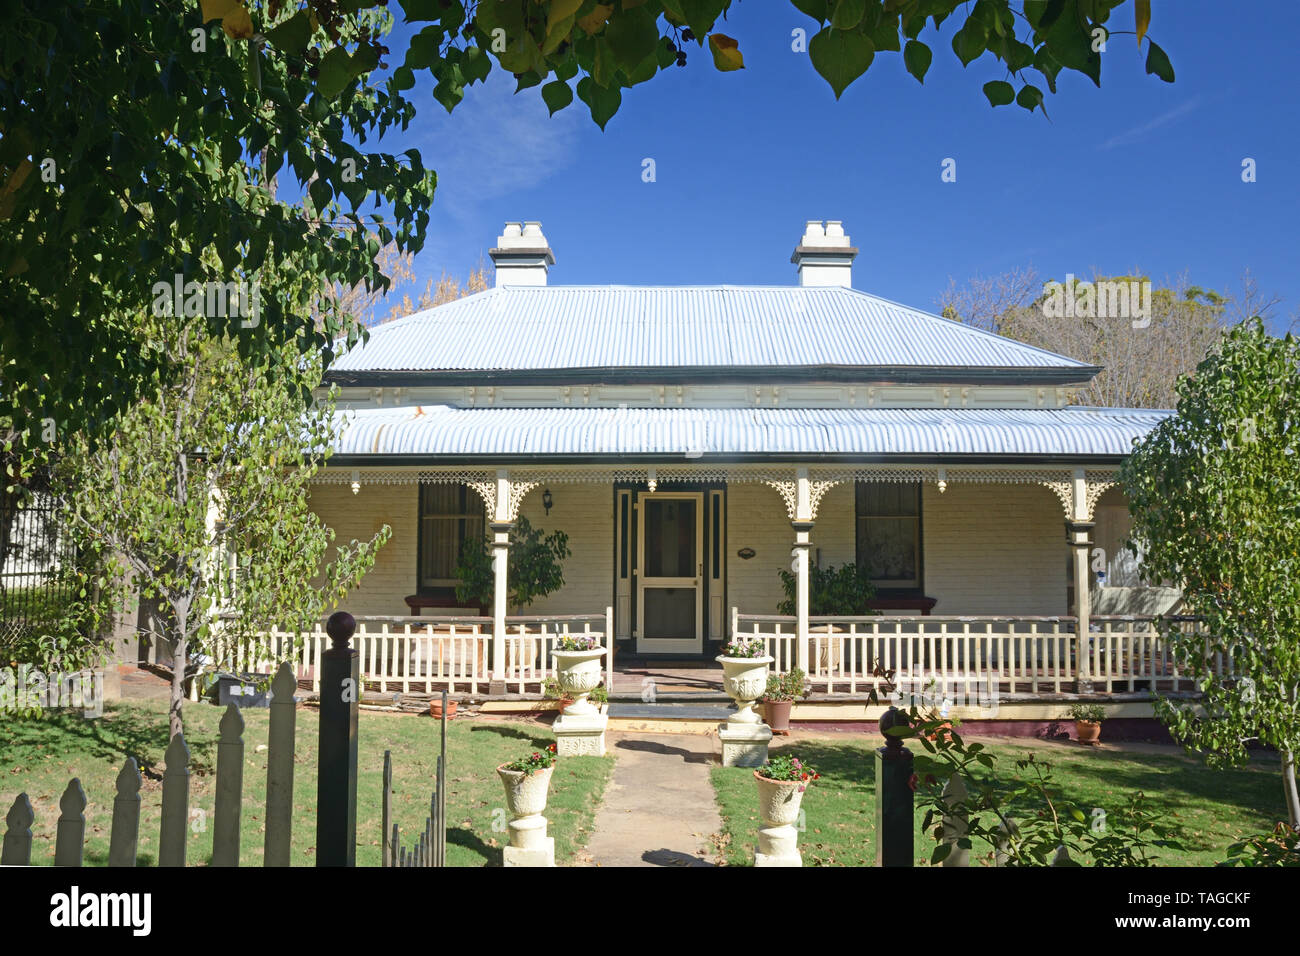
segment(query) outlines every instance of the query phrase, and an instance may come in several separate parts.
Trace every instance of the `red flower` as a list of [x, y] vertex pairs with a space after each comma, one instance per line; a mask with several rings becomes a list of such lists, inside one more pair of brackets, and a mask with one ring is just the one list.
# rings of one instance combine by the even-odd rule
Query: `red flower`
[[809, 775], [806, 773], [802, 773], [800, 779], [805, 781], [809, 779]]
[[909, 777], [908, 784], [909, 788], [913, 791], [916, 791], [918, 783], [918, 777], [916, 773], [914, 773]]
[[555, 744], [551, 744], [550, 746], [549, 744], [548, 750], [553, 753], [556, 752], [557, 748]]
[[813, 774], [813, 779], [816, 780], [820, 778], [820, 774], [816, 773]]

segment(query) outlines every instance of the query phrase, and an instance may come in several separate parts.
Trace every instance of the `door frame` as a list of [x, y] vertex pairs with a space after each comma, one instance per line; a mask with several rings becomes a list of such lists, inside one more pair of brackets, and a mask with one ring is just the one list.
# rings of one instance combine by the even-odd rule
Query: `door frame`
[[[702, 655], [704, 651], [704, 534], [707, 494], [702, 491], [642, 491], [637, 497], [636, 523], [637, 535], [635, 574], [636, 614], [636, 654], [679, 654]], [[646, 539], [645, 529], [646, 503], [653, 500], [689, 500], [695, 503], [696, 558], [697, 572], [693, 577], [655, 577], [650, 587], [692, 588], [695, 596], [695, 637], [691, 639], [652, 639], [647, 643], [644, 621], [646, 578]]]

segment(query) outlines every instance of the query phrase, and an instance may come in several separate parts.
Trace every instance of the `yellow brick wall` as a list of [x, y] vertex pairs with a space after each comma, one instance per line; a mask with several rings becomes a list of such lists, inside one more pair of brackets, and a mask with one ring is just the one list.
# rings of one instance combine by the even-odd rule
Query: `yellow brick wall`
[[354, 615], [404, 615], [410, 613], [403, 599], [416, 591], [418, 486], [414, 484], [363, 485], [359, 494], [353, 495], [347, 484], [318, 484], [312, 486], [310, 504], [313, 511], [336, 532], [335, 545], [345, 545], [354, 540], [367, 540], [387, 522], [394, 530], [387, 544], [379, 550], [375, 565], [362, 581], [340, 605]]
[[1064, 514], [1057, 497], [1041, 484], [950, 483], [944, 495], [932, 484], [923, 484], [924, 593], [939, 600], [932, 613], [947, 615], [1054, 615], [1066, 613], [1068, 548], [1065, 541]]
[[554, 503], [549, 516], [544, 513], [541, 488], [531, 490], [522, 503], [521, 512], [534, 526], [548, 533], [562, 529], [568, 536], [571, 556], [563, 565], [565, 584], [560, 590], [535, 601], [522, 612], [528, 614], [602, 614], [613, 601], [614, 499], [612, 485], [565, 483], [550, 487]]

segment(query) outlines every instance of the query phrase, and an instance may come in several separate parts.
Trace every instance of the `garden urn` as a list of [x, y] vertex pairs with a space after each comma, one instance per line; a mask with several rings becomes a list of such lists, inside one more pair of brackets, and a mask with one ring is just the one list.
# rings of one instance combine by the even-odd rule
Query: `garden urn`
[[539, 816], [545, 811], [553, 767], [548, 767], [528, 772], [508, 769], [503, 765], [496, 768], [505, 788], [506, 802], [511, 818], [516, 820]]
[[765, 777], [757, 769], [754, 775], [758, 789], [759, 811], [762, 824], [758, 833], [758, 845], [755, 856], [755, 866], [802, 866], [802, 859], [797, 846], [798, 833], [797, 826], [805, 784], [800, 781], [775, 780]]
[[773, 661], [773, 657], [741, 658], [720, 656], [716, 658], [723, 668], [724, 690], [737, 704], [737, 713], [729, 718], [728, 722], [734, 724], [758, 724], [763, 723], [753, 709], [755, 702], [766, 690], [768, 665]]
[[563, 709], [563, 714], [571, 716], [584, 716], [598, 713], [598, 709], [588, 701], [588, 694], [600, 684], [603, 672], [601, 664], [606, 651], [602, 646], [586, 650], [557, 650], [553, 652], [557, 670], [556, 677], [562, 696], [572, 697], [574, 702]]

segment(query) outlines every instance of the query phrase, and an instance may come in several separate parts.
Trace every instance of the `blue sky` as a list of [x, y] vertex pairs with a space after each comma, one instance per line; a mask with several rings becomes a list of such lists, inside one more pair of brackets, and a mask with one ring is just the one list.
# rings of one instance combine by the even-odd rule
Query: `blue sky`
[[[506, 220], [539, 219], [555, 253], [554, 284], [794, 284], [791, 253], [807, 219], [841, 219], [860, 253], [854, 269], [854, 287], [929, 310], [949, 282], [1031, 265], [1043, 277], [1143, 271], [1159, 282], [1186, 273], [1192, 283], [1235, 295], [1248, 268], [1264, 293], [1282, 296], [1280, 329], [1300, 307], [1296, 244], [1299, 89], [1292, 71], [1294, 37], [1300, 34], [1300, 3], [1252, 0], [1228, 7], [1214, 0], [1155, 0], [1150, 33], [1170, 55], [1178, 78], [1172, 86], [1146, 74], [1133, 35], [1113, 37], [1103, 57], [1102, 89], [1081, 76], [1062, 74], [1046, 118], [1015, 106], [990, 109], [979, 87], [1005, 75], [988, 56], [964, 70], [951, 50], [948, 23], [939, 42], [926, 31], [936, 57], [923, 87], [905, 72], [900, 55], [884, 53], [838, 102], [804, 55], [791, 50], [791, 30], [816, 26], [784, 0], [739, 0], [723, 30], [739, 39], [747, 69], [727, 75], [715, 71], [707, 51], [691, 47], [689, 63], [624, 93], [622, 108], [602, 133], [579, 102], [549, 119], [536, 88], [513, 95], [514, 81], [497, 69], [449, 117], [421, 85], [412, 91], [420, 116], [408, 131], [385, 138], [383, 149], [416, 148], [440, 176], [429, 239], [416, 264], [421, 276], [464, 275], [487, 253]], [[1257, 182], [1242, 183], [1242, 160], [1256, 160]], [[943, 159], [956, 160], [957, 182], [941, 182]], [[641, 180], [645, 158], [655, 160], [657, 182]], [[1117, 29], [1132, 30], [1131, 5], [1120, 11]]]

